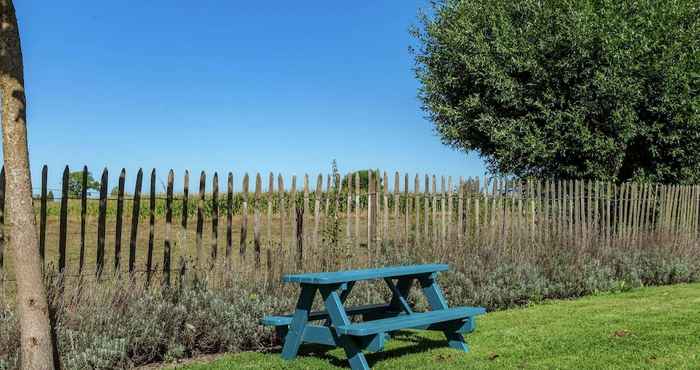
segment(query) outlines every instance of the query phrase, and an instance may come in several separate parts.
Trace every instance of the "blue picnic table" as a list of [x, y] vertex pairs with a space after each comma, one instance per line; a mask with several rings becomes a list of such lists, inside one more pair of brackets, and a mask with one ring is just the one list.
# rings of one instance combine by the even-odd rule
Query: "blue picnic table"
[[[417, 329], [441, 331], [445, 334], [450, 347], [468, 353], [468, 347], [462, 334], [473, 332], [476, 326], [475, 317], [485, 313], [485, 309], [480, 307], [449, 307], [436, 278], [439, 272], [448, 271], [448, 264], [425, 264], [407, 266], [347, 271], [313, 273], [283, 276], [283, 282], [300, 284], [301, 290], [295, 312], [291, 315], [265, 317], [260, 321], [263, 325], [275, 327], [278, 335], [284, 342], [282, 357], [288, 361], [295, 358], [302, 343], [311, 343], [343, 348], [353, 370], [370, 369], [362, 351], [375, 352], [383, 350], [385, 342], [392, 333], [405, 329]], [[346, 308], [344, 304], [357, 281], [384, 279], [392, 294], [391, 302], [386, 303]], [[425, 312], [414, 312], [407, 299], [410, 289], [417, 280], [432, 310]], [[311, 307], [317, 291], [321, 294], [325, 307], [323, 311], [312, 312]], [[358, 316], [362, 318], [362, 322], [354, 322], [350, 319]], [[320, 324], [309, 324], [312, 322], [323, 322]]]

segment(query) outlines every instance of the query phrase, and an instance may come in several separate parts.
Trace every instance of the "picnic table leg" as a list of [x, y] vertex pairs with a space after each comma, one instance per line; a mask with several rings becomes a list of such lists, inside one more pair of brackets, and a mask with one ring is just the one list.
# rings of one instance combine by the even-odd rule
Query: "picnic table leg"
[[347, 298], [351, 292], [354, 287], [356, 282], [352, 281], [353, 282], [348, 282], [345, 288], [346, 289], [343, 289], [340, 295], [340, 302], [344, 304]]
[[[354, 282], [349, 282], [346, 284], [344, 289], [342, 289], [343, 286], [341, 285], [342, 292], [340, 294], [340, 301], [343, 305], [351, 292], [356, 282], [352, 281]], [[331, 322], [330, 318], [326, 320], [325, 319], [324, 326], [330, 326]]]
[[308, 321], [309, 314], [317, 288], [313, 286], [302, 284], [302, 289], [288, 334], [286, 336], [282, 353], [282, 357], [286, 360], [291, 360], [295, 358], [303, 339], [304, 331]]
[[[342, 287], [339, 285], [325, 287], [320, 289], [325, 303], [326, 309], [331, 319], [332, 324], [335, 326], [349, 325], [351, 323], [347, 315], [338, 291]], [[370, 370], [369, 366], [364, 355], [357, 344], [352, 337], [344, 335], [339, 335], [337, 339], [338, 343], [344, 350], [351, 366], [352, 370]]]
[[[436, 274], [430, 274], [430, 275], [419, 278], [419, 280], [422, 290], [428, 301], [432, 310], [442, 310], [448, 308], [448, 304], [440, 287], [436, 280]], [[446, 329], [444, 333], [449, 343], [449, 347], [465, 352], [470, 352], [462, 334], [453, 329]]]
[[408, 314], [413, 314], [412, 310], [407, 300], [414, 278], [412, 277], [400, 277], [395, 285], [389, 277], [385, 281], [392, 292], [392, 298], [390, 304], [390, 310], [398, 312], [402, 311]]

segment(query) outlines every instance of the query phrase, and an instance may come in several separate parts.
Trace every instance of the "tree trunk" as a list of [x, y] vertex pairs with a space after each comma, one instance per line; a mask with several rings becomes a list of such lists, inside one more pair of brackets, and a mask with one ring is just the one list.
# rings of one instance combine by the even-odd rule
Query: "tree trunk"
[[39, 253], [32, 199], [27, 140], [26, 115], [22, 57], [17, 20], [12, 0], [0, 0], [0, 91], [2, 95], [2, 129], [4, 161], [6, 172], [6, 201], [10, 256], [13, 258], [17, 283], [17, 307], [21, 332], [21, 359], [22, 369], [53, 369], [54, 364], [47, 297], [43, 283], [41, 262]]

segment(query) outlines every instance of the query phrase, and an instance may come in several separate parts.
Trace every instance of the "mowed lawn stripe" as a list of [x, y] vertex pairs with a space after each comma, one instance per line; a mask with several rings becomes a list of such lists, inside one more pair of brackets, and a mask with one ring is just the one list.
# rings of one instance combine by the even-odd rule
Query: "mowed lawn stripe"
[[[405, 331], [390, 341], [386, 351], [366, 356], [373, 369], [492, 369], [516, 368], [537, 369], [618, 369], [635, 368], [700, 369], [700, 284], [681, 285], [638, 289], [630, 292], [587, 297], [575, 300], [554, 301], [530, 307], [491, 313], [479, 318], [477, 332], [466, 336], [472, 350], [467, 355], [444, 347], [444, 340], [440, 333]], [[299, 359], [292, 362], [282, 361], [277, 353], [245, 353], [230, 355], [210, 363], [189, 365], [181, 368], [187, 370], [220, 369], [324, 369], [347, 368], [344, 355], [340, 349], [325, 351], [322, 347], [304, 346]]]

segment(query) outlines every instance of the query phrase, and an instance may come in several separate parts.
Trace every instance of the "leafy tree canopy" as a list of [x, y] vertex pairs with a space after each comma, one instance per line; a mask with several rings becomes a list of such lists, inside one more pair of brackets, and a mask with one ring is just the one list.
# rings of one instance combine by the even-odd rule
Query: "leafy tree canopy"
[[523, 176], [602, 179], [619, 181], [643, 180], [667, 182], [700, 182], [700, 3], [696, 0], [657, 1], [583, 0], [445, 0], [434, 2], [430, 14], [422, 15], [420, 25], [412, 31], [417, 41], [415, 52], [417, 77], [421, 83], [420, 97], [424, 108], [444, 143], [465, 151], [478, 151], [495, 173]]
[[[70, 172], [69, 174], [68, 193], [70, 197], [79, 197], [82, 195], [83, 173], [82, 171], [77, 171], [75, 172]], [[100, 186], [99, 182], [95, 180], [90, 172], [88, 172], [87, 177], [87, 185], [86, 187], [88, 192], [91, 190], [99, 190]]]

